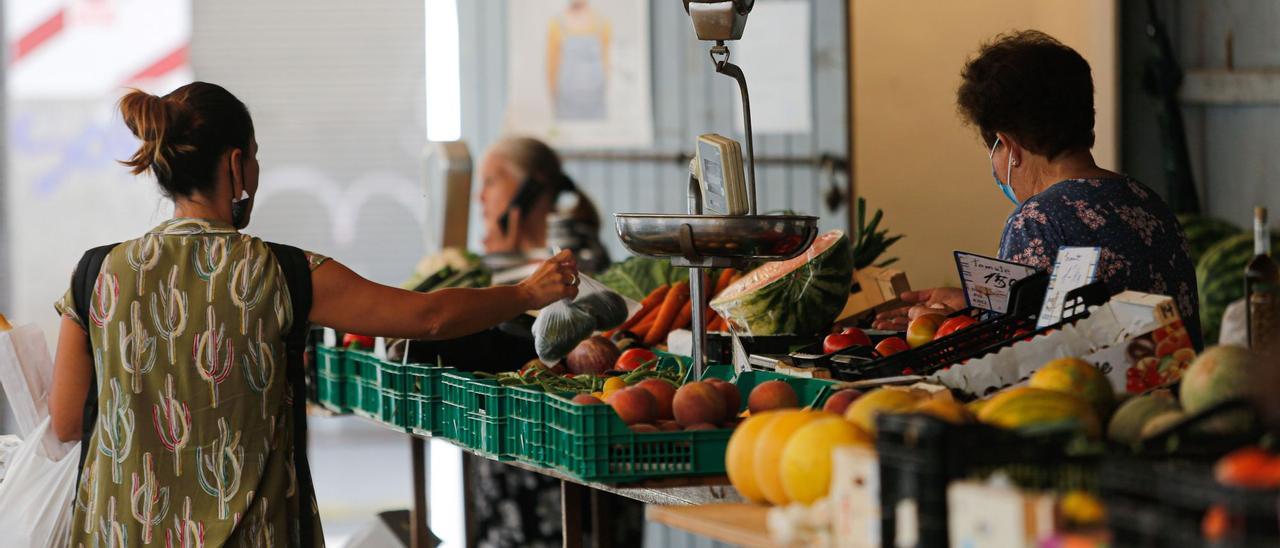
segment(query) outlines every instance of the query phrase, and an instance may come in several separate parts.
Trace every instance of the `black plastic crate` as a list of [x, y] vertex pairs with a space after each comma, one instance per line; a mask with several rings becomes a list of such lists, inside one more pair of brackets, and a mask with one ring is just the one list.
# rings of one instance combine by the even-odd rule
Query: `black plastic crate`
[[[1222, 485], [1213, 479], [1213, 463], [1198, 460], [1113, 457], [1106, 460], [1101, 467], [1099, 483], [1103, 500], [1108, 509], [1108, 523], [1117, 546], [1168, 546], [1211, 545], [1217, 547], [1231, 547], [1280, 546], [1280, 523], [1276, 515], [1280, 508], [1280, 491], [1236, 488]], [[1224, 538], [1211, 541], [1204, 538], [1201, 527], [1206, 513], [1215, 506], [1223, 509], [1236, 520], [1237, 526]]]
[[1026, 488], [1062, 490], [1076, 489], [1095, 490], [1098, 458], [1090, 454], [1073, 455], [1071, 449], [1078, 440], [1074, 433], [1065, 431], [1029, 436], [980, 424], [953, 425], [928, 415], [907, 414], [878, 416], [876, 449], [879, 455], [882, 546], [897, 546], [896, 509], [905, 501], [913, 501], [916, 507], [917, 546], [948, 546], [947, 487], [955, 480], [986, 477], [996, 472], [1007, 474], [1016, 484]]
[[832, 359], [832, 375], [838, 380], [855, 381], [907, 375], [929, 375], [953, 365], [991, 354], [1017, 342], [1061, 327], [1087, 317], [1087, 307], [1105, 303], [1110, 295], [1104, 283], [1098, 282], [1068, 292], [1065, 298], [1062, 320], [1049, 327], [1037, 329], [1036, 325], [1039, 314], [1039, 303], [1043, 298], [1047, 277], [1042, 274], [1025, 278], [1014, 284], [1014, 296], [1007, 314], [986, 318], [990, 314], [982, 310], [970, 308], [955, 313], [950, 316], [970, 315], [981, 321], [951, 336], [943, 337], [913, 349], [870, 361]]

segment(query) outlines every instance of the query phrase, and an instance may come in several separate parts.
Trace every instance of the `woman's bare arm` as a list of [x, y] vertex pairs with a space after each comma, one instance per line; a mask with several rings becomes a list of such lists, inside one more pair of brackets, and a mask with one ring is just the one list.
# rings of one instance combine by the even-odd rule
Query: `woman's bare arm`
[[64, 442], [80, 440], [83, 432], [83, 411], [94, 369], [93, 361], [90, 353], [88, 336], [83, 327], [73, 320], [64, 316], [61, 321], [54, 363], [54, 372], [49, 397], [49, 409], [52, 427], [59, 440]]
[[427, 293], [414, 292], [370, 282], [336, 261], [328, 261], [313, 272], [313, 302], [310, 319], [313, 323], [342, 331], [367, 335], [432, 340], [456, 338], [474, 333], [511, 319], [528, 310], [539, 309], [559, 299], [576, 296], [576, 262], [567, 250], [548, 260], [528, 279], [517, 285], [478, 289], [451, 288]]

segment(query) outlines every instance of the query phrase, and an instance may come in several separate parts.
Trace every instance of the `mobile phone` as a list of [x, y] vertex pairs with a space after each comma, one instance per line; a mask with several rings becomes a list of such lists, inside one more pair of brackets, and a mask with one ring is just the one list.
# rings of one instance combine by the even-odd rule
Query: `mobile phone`
[[521, 214], [527, 213], [538, 196], [538, 187], [531, 178], [526, 178], [521, 184], [507, 208], [499, 218], [497, 222], [500, 229], [505, 234], [508, 230], [509, 218], [510, 214], [513, 209], [518, 209]]

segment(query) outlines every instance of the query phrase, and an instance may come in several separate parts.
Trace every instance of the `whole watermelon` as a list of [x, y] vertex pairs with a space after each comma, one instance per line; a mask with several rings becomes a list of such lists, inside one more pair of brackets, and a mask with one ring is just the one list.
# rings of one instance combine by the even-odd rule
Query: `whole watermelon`
[[[1197, 262], [1196, 273], [1199, 296], [1199, 308], [1205, 345], [1210, 345], [1218, 342], [1221, 323], [1226, 307], [1232, 302], [1244, 297], [1244, 268], [1254, 255], [1254, 243], [1252, 234], [1238, 234], [1220, 242], [1211, 247]], [[1280, 241], [1280, 234], [1272, 233], [1273, 250]]]
[[807, 251], [792, 259], [767, 263], [751, 271], [721, 292], [710, 304], [713, 309], [730, 322], [738, 333], [750, 336], [781, 335], [813, 335], [828, 329], [846, 304], [852, 282], [853, 269], [849, 241], [844, 232], [836, 230], [819, 236]]
[[1192, 261], [1195, 263], [1216, 243], [1243, 232], [1240, 228], [1230, 223], [1217, 218], [1188, 214], [1179, 214], [1177, 218], [1185, 234]]

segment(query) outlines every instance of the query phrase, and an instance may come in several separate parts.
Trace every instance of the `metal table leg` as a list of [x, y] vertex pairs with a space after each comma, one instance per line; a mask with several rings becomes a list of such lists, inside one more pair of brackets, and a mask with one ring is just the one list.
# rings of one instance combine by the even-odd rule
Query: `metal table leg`
[[563, 544], [564, 548], [581, 548], [583, 544], [583, 525], [581, 511], [583, 507], [584, 497], [588, 488], [572, 482], [562, 480], [561, 484], [562, 492], [562, 522]]
[[431, 537], [428, 526], [429, 506], [428, 498], [429, 488], [426, 461], [428, 453], [425, 442], [422, 438], [415, 436], [410, 436], [411, 446], [411, 463], [413, 483], [413, 503], [410, 519], [410, 548], [425, 548], [429, 547]]

